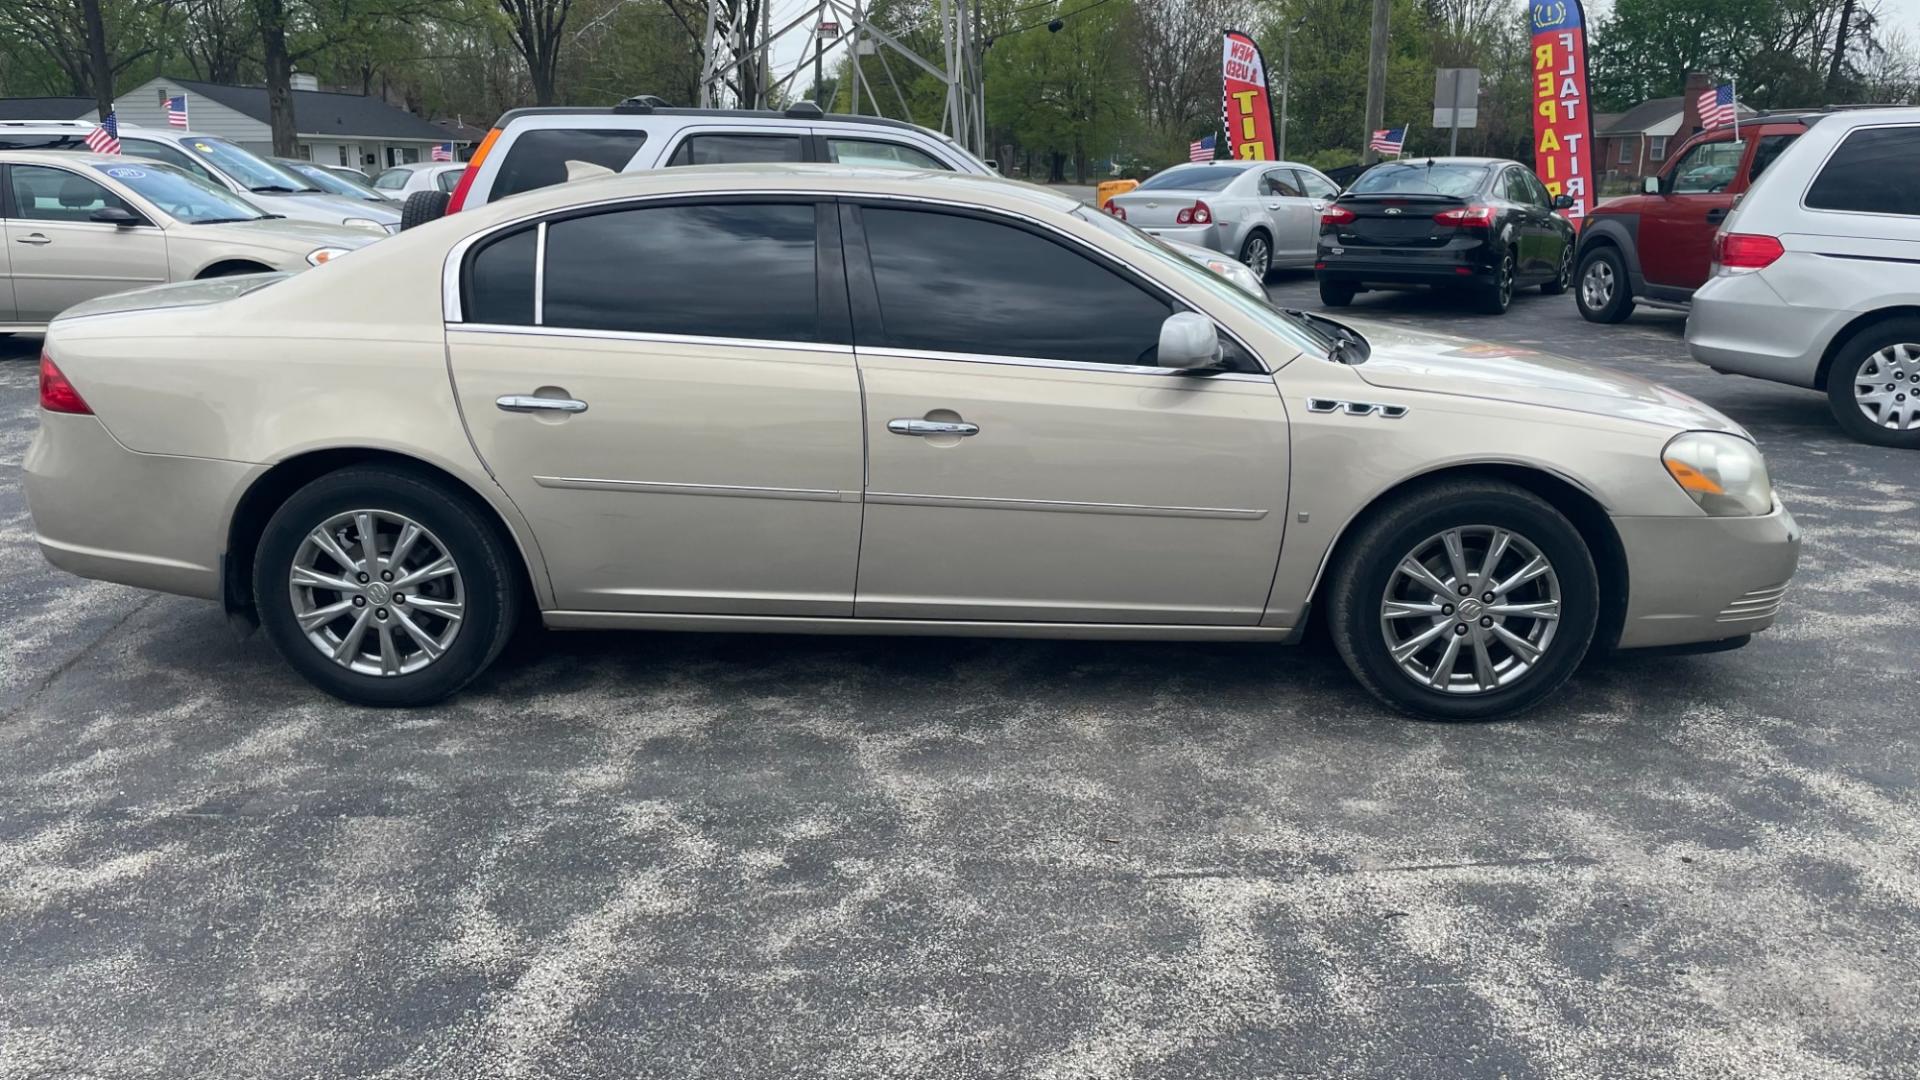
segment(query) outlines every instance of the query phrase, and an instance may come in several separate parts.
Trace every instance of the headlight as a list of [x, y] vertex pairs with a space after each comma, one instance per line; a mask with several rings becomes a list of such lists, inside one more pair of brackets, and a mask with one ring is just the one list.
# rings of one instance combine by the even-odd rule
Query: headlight
[[371, 218], [357, 217], [345, 219], [342, 223], [344, 225], [385, 231], [383, 224]]
[[1666, 469], [1683, 490], [1711, 516], [1758, 516], [1772, 512], [1773, 496], [1769, 475], [1762, 455], [1750, 441], [1730, 434], [1707, 432], [1686, 432], [1671, 439], [1661, 455]]
[[350, 249], [335, 247], [322, 247], [309, 252], [306, 257], [308, 264], [316, 267], [348, 254]]

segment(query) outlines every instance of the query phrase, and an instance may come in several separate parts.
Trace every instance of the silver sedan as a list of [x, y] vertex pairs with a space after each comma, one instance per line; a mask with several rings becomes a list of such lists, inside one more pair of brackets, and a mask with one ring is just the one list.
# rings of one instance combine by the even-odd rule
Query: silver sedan
[[1294, 162], [1248, 161], [1220, 161], [1179, 165], [1156, 174], [1132, 191], [1109, 199], [1108, 212], [1158, 237], [1201, 246], [1235, 257], [1262, 278], [1274, 267], [1311, 267], [1315, 257], [1321, 209], [1341, 190], [1328, 177], [1310, 167]]

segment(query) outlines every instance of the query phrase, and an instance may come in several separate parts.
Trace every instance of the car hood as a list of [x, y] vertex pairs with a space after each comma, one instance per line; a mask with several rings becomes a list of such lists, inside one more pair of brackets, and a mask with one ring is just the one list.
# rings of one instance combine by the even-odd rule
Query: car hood
[[360, 219], [376, 221], [384, 225], [400, 222], [400, 213], [390, 205], [325, 193], [300, 192], [288, 194], [264, 193], [247, 193], [244, 197], [266, 211], [298, 220], [338, 224], [347, 220]]
[[1744, 429], [1720, 412], [1686, 395], [1639, 377], [1587, 365], [1563, 356], [1518, 345], [1493, 343], [1408, 329], [1400, 326], [1342, 317], [1338, 319], [1363, 335], [1372, 351], [1353, 371], [1374, 387], [1528, 403], [1544, 407], [1645, 422], [1678, 429], [1726, 431], [1748, 437]]
[[380, 240], [385, 234], [361, 227], [281, 218], [269, 218], [260, 220], [213, 223], [187, 226], [196, 239], [265, 247], [303, 254], [319, 247], [335, 247], [354, 251]]
[[196, 307], [230, 300], [290, 277], [288, 272], [229, 276], [148, 287], [87, 300], [66, 309], [55, 319], [56, 323], [83, 317], [172, 308]]

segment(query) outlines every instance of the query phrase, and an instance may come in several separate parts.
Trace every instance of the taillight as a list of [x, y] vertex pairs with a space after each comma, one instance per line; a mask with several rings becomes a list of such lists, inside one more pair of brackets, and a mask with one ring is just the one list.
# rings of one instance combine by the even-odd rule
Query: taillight
[[1106, 208], [1109, 214], [1125, 222], [1127, 217], [1125, 209], [1117, 203], [1109, 201]]
[[1181, 224], [1205, 225], [1211, 223], [1212, 219], [1210, 208], [1204, 201], [1196, 200], [1192, 207], [1181, 209], [1176, 216], [1176, 223]]
[[1756, 234], [1722, 233], [1716, 237], [1715, 261], [1723, 270], [1752, 271], [1764, 268], [1784, 255], [1784, 248], [1778, 239], [1772, 236]]
[[39, 375], [40, 407], [47, 412], [70, 414], [91, 415], [93, 411], [74, 387], [53, 361], [49, 353], [43, 351], [40, 360]]
[[1434, 219], [1437, 223], [1459, 227], [1492, 227], [1496, 212], [1491, 206], [1468, 206], [1443, 211], [1434, 215]]
[[445, 212], [449, 214], [461, 210], [481, 165], [494, 145], [500, 133], [500, 129], [492, 128], [467, 163], [467, 167], [462, 174], [450, 198]]
[[1327, 207], [1321, 214], [1320, 221], [1322, 225], [1344, 225], [1357, 220], [1357, 215], [1347, 208], [1335, 205]]

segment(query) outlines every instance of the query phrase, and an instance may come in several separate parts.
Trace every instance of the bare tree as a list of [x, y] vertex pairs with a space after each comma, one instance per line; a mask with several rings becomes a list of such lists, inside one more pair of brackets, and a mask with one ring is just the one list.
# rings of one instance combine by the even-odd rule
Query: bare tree
[[[1148, 126], [1163, 136], [1186, 138], [1194, 126], [1219, 115], [1221, 28], [1245, 26], [1253, 7], [1247, 0], [1141, 0], [1133, 6], [1137, 29], [1130, 37], [1141, 90], [1141, 101]], [[1278, 71], [1269, 72], [1270, 81], [1279, 79]]]
[[510, 32], [515, 46], [525, 60], [537, 105], [554, 104], [556, 75], [560, 51], [567, 20], [572, 10], [573, 0], [498, 0], [501, 11], [508, 19]]

